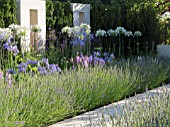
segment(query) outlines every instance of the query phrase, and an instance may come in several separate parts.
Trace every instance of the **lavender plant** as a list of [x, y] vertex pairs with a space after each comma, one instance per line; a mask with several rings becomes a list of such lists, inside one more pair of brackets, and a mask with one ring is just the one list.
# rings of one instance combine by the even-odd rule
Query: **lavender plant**
[[[92, 123], [91, 121], [90, 125], [91, 125], [99, 127], [169, 127], [170, 125], [170, 119], [169, 115], [170, 107], [170, 93], [168, 87], [164, 86], [166, 88], [161, 88], [161, 90], [156, 92], [154, 95], [147, 95], [146, 98], [140, 98], [136, 97], [132, 100], [124, 102], [126, 103], [122, 106], [119, 105], [119, 104], [111, 109], [110, 110], [114, 111], [114, 114], [110, 114], [109, 111], [106, 111], [110, 116], [103, 115], [102, 119], [98, 121]], [[118, 108], [120, 109], [118, 112]], [[121, 110], [120, 108], [121, 106]]]
[[[111, 67], [105, 67], [101, 68], [100, 66], [91, 67], [87, 69], [79, 68], [76, 70], [66, 70], [59, 73], [55, 73], [47, 75], [31, 74], [20, 73], [18, 76], [19, 78], [19, 82], [14, 81], [13, 79], [11, 83], [11, 76], [16, 75], [11, 69], [9, 72], [11, 75], [7, 77], [10, 82], [0, 82], [0, 122], [0, 126], [7, 126], [11, 127], [16, 126], [46, 126], [53, 123], [64, 119], [67, 117], [71, 117], [77, 114], [77, 113], [81, 113], [112, 102], [117, 101], [138, 91], [143, 85], [148, 84], [150, 88], [154, 85], [157, 86], [166, 80], [168, 76], [170, 77], [167, 69], [170, 65], [167, 60], [165, 64], [168, 66], [163, 66], [163, 61], [154, 58], [154, 59], [149, 58], [149, 59], [136, 60], [132, 60], [129, 62], [125, 60], [119, 61], [115, 61], [115, 64]], [[43, 68], [41, 68], [44, 74], [44, 68], [53, 68], [48, 66], [47, 63], [48, 63], [47, 59], [43, 59], [40, 64]], [[34, 65], [35, 61], [28, 61], [28, 63]], [[25, 67], [28, 65], [24, 64], [20, 67]]]

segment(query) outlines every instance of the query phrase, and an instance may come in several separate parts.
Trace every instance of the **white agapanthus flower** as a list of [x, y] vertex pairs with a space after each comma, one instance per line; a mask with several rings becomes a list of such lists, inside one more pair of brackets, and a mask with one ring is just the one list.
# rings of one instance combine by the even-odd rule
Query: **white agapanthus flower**
[[78, 34], [80, 31], [82, 29], [78, 26], [74, 26], [72, 30], [73, 34]]
[[170, 12], [168, 11], [166, 11], [161, 17], [162, 20], [166, 20], [170, 19]]
[[127, 31], [125, 34], [125, 36], [129, 36], [127, 37], [133, 36], [133, 35], [132, 31]]
[[114, 30], [111, 29], [107, 31], [107, 34], [110, 36], [117, 36], [117, 32]]
[[21, 26], [20, 25], [12, 24], [11, 25], [10, 24], [8, 28], [12, 30], [19, 30]]
[[62, 29], [62, 33], [68, 33], [68, 32], [70, 28], [70, 27], [67, 26]]
[[11, 29], [7, 28], [3, 28], [5, 29], [0, 29], [0, 34], [2, 37], [0, 38], [4, 40], [2, 41], [5, 41], [12, 37], [12, 34]]
[[91, 29], [90, 25], [86, 24], [87, 23], [82, 23], [80, 26], [80, 28], [84, 28], [85, 30], [90, 29]]
[[32, 25], [30, 28], [31, 32], [41, 32], [41, 30], [40, 26], [36, 25]]
[[135, 31], [134, 36], [142, 36], [142, 33], [139, 31]]
[[29, 29], [27, 27], [23, 26], [24, 27], [20, 27], [19, 32], [19, 36], [21, 37], [25, 37], [26, 35], [29, 31]]
[[87, 23], [82, 23], [80, 26], [81, 29], [83, 30], [84, 29], [86, 33], [86, 34], [90, 34], [91, 33], [91, 29], [90, 25], [86, 24]]
[[102, 36], [106, 35], [106, 31], [104, 30], [102, 30], [98, 29], [100, 30], [96, 31], [96, 35], [95, 33], [96, 37], [100, 36], [104, 37]]
[[126, 29], [123, 27], [117, 27], [115, 31], [118, 33], [116, 34], [126, 34]]

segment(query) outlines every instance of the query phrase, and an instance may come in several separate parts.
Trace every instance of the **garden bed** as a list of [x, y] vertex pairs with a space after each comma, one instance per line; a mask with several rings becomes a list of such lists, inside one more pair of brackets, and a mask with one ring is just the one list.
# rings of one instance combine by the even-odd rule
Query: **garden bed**
[[72, 117], [76, 115], [102, 106], [122, 99], [127, 96], [134, 94], [136, 92], [141, 92], [145, 91], [145, 88], [150, 89], [154, 88], [158, 86], [169, 78], [170, 66], [169, 68], [170, 63], [169, 59], [162, 58], [148, 57], [141, 57], [136, 59], [123, 60], [115, 61], [110, 67], [98, 66], [88, 68], [78, 67], [78, 69], [72, 70], [66, 70], [60, 73], [45, 75], [38, 75], [19, 74], [19, 82], [14, 82], [10, 85], [1, 81], [0, 90], [1, 88], [0, 96], [1, 100], [0, 113], [1, 111], [0, 120], [0, 126], [4, 126], [8, 125], [9, 127], [18, 126], [46, 126], [57, 122], [69, 117]]

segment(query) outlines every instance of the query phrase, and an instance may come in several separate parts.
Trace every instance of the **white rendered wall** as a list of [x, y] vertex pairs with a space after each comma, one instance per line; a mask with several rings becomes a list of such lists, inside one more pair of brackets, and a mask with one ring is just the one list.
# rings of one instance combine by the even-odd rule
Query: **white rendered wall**
[[73, 12], [73, 22], [74, 26], [79, 26], [79, 12], [83, 12], [84, 14], [84, 23], [86, 23], [90, 25], [90, 4], [85, 4], [71, 3], [71, 5]]
[[170, 57], [170, 45], [159, 45], [158, 44], [157, 49], [159, 55], [167, 57], [167, 56]]
[[[46, 37], [46, 1], [44, 0], [17, 0], [18, 4], [17, 13], [18, 21], [21, 26], [25, 26], [29, 28], [30, 28], [30, 11], [31, 9], [39, 11], [38, 12], [38, 27], [39, 25], [42, 30], [41, 33], [40, 33], [43, 40], [45, 41]], [[27, 35], [27, 41], [26, 45], [29, 46], [30, 42], [30, 32], [28, 32]]]

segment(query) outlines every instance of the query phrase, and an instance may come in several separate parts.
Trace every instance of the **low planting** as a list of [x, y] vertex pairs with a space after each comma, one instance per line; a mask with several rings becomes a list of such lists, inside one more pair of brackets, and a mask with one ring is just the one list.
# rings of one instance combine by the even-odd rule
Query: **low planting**
[[[142, 98], [138, 98], [136, 97], [133, 101], [125, 103], [125, 105], [123, 105], [121, 110], [122, 111], [118, 112], [118, 108], [117, 106], [110, 110], [114, 110], [115, 112], [115, 114], [110, 114], [110, 116], [104, 117], [98, 122], [97, 121], [92, 123], [91, 121], [90, 126], [97, 127], [169, 127], [170, 125], [170, 93], [169, 91], [165, 86], [160, 93], [156, 93], [154, 96], [148, 95], [147, 95], [146, 99]], [[109, 110], [108, 113], [109, 115]]]
[[[18, 80], [12, 80], [12, 83], [4, 82], [3, 76], [0, 80], [0, 122], [0, 126], [7, 126], [11, 127], [16, 126], [46, 126], [48, 125], [83, 112], [88, 111], [100, 106], [105, 105], [111, 102], [117, 101], [136, 92], [142, 92], [143, 88], [147, 86], [149, 88], [156, 87], [168, 79], [170, 70], [170, 61], [163, 58], [145, 57], [138, 59], [116, 61], [112, 63], [113, 65], [109, 67], [99, 66], [84, 68], [78, 66], [78, 68], [73, 70], [67, 70], [63, 71], [59, 74], [57, 73], [46, 75], [42, 75], [36, 74], [32, 75], [22, 73], [18, 74]], [[13, 74], [11, 78], [15, 77], [16, 74]]]

